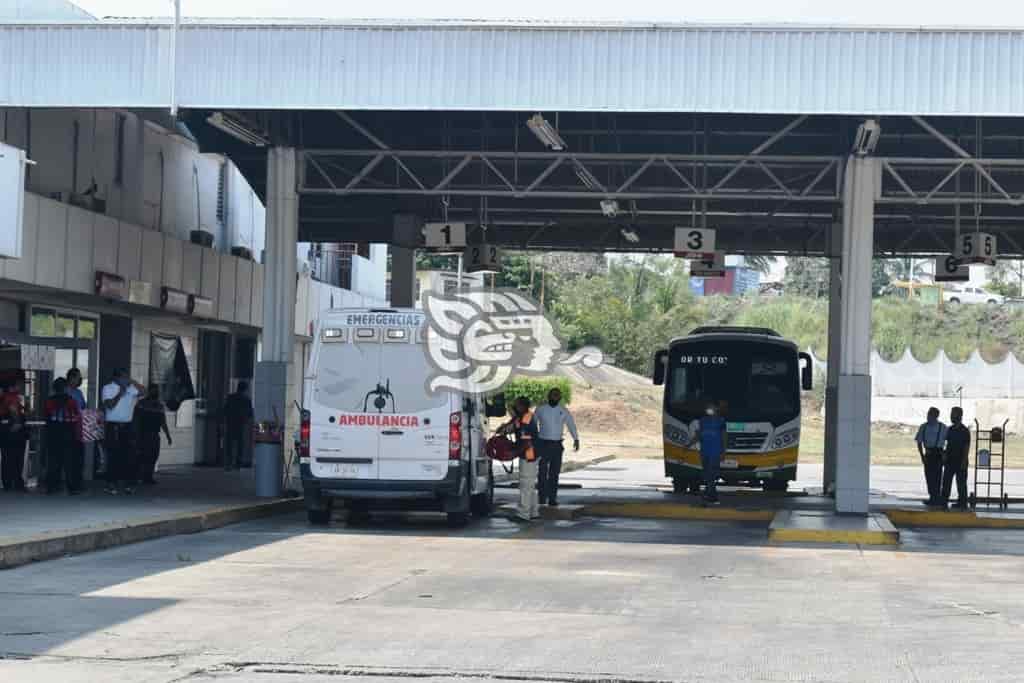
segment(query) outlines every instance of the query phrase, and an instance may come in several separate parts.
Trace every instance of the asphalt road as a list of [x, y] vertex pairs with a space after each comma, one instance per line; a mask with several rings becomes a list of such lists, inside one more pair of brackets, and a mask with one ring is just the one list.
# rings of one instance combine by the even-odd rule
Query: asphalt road
[[588, 519], [524, 527], [495, 518], [453, 532], [436, 516], [377, 518], [364, 527], [311, 530], [300, 514], [253, 522], [195, 535], [174, 537], [7, 571], [0, 575], [0, 681], [254, 681], [259, 682], [405, 679], [547, 681], [558, 683], [657, 681], [1017, 681], [1024, 652], [1024, 532], [906, 531], [901, 550], [768, 546], [763, 525]]

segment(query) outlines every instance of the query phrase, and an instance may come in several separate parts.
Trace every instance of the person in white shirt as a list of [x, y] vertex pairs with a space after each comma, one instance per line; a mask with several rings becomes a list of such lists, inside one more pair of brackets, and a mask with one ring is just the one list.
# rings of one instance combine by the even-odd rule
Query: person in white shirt
[[576, 425], [571, 413], [560, 404], [562, 396], [559, 389], [554, 388], [549, 391], [547, 405], [540, 405], [535, 411], [535, 418], [538, 424], [539, 436], [537, 443], [537, 452], [540, 463], [538, 474], [539, 503], [557, 507], [558, 484], [564, 448], [562, 443], [564, 431], [567, 427], [574, 441], [574, 451], [579, 451], [580, 443]]
[[137, 473], [134, 454], [134, 443], [132, 429], [135, 405], [139, 397], [146, 389], [129, 377], [127, 370], [119, 368], [114, 371], [112, 381], [101, 389], [101, 406], [105, 412], [105, 434], [104, 445], [107, 457], [106, 477], [108, 494], [117, 494], [119, 485], [126, 494], [133, 494]]

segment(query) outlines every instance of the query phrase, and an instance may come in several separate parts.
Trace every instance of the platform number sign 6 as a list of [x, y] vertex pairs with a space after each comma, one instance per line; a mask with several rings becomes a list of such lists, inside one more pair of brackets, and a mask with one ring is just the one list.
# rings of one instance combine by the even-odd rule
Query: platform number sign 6
[[473, 272], [496, 271], [500, 270], [500, 258], [501, 256], [499, 248], [493, 245], [485, 244], [480, 244], [467, 247], [464, 256], [465, 269], [469, 272]]

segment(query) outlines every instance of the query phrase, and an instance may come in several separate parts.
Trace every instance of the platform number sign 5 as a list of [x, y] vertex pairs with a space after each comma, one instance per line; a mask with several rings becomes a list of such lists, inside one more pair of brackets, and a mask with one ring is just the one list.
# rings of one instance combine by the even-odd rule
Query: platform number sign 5
[[995, 265], [998, 254], [996, 236], [986, 233], [974, 232], [961, 234], [958, 240], [956, 258], [963, 263], [969, 263]]
[[459, 252], [466, 246], [466, 223], [427, 223], [424, 227], [425, 248], [429, 250]]
[[687, 228], [676, 228], [675, 233], [674, 253], [677, 257], [693, 259], [710, 260], [716, 250], [716, 235], [715, 230], [709, 229]]
[[501, 256], [500, 249], [494, 245], [484, 244], [479, 244], [466, 247], [464, 254], [464, 267], [467, 272], [495, 272], [500, 270], [501, 264]]

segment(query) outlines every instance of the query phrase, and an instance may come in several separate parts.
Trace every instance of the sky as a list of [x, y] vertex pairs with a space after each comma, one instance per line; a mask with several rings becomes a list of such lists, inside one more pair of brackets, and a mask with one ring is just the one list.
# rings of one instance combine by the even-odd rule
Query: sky
[[[1001, 0], [975, 0], [969, 3], [928, 0], [724, 0], [631, 0], [627, 2], [596, 2], [592, 0], [517, 0], [510, 2], [471, 0], [434, 0], [428, 3], [405, 0], [375, 0], [371, 3], [345, 2], [338, 0], [181, 0], [184, 16], [207, 17], [381, 18], [489, 19], [606, 20], [653, 22], [854, 24], [858, 25], [1024, 27], [1024, 3]], [[76, 4], [97, 16], [166, 16], [172, 13], [172, 0], [76, 0]]]

